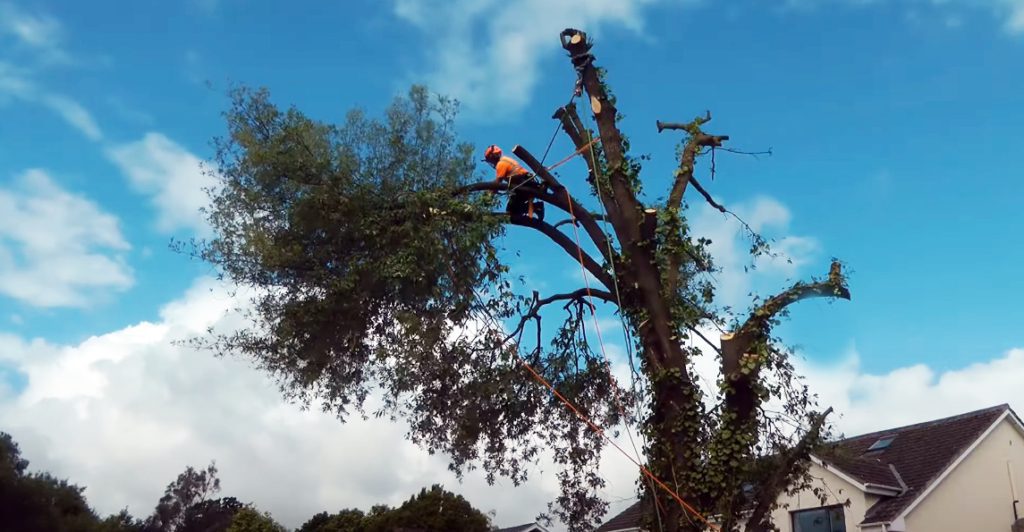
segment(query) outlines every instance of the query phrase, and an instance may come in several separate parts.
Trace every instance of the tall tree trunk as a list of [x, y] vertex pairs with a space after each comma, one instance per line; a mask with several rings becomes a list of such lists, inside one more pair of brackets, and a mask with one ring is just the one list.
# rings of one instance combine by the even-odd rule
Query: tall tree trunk
[[[682, 380], [675, 367], [667, 369], [656, 379], [652, 379], [652, 413], [646, 423], [648, 438], [647, 460], [649, 469], [678, 495], [689, 503], [693, 505], [698, 497], [698, 478], [701, 470], [699, 440], [683, 434], [700, 434], [694, 429], [700, 421], [693, 403], [698, 394], [694, 383]], [[686, 515], [686, 511], [673, 496], [660, 486], [648, 482], [648, 486], [655, 503], [655, 511], [659, 511], [662, 528], [665, 532], [695, 531], [703, 529], [693, 515]]]

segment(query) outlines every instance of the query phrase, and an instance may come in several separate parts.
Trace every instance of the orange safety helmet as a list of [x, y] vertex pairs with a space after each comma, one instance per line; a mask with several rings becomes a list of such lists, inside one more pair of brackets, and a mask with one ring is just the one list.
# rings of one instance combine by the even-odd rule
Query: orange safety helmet
[[502, 150], [496, 145], [491, 145], [485, 150], [484, 155], [484, 161], [495, 161], [499, 160], [502, 156]]

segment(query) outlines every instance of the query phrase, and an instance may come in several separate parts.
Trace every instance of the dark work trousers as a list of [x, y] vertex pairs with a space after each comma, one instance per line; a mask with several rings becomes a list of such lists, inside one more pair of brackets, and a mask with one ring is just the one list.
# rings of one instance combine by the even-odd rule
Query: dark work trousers
[[[531, 174], [521, 174], [510, 177], [510, 192], [507, 204], [506, 209], [512, 219], [521, 218], [526, 218], [529, 212], [530, 198], [526, 195], [513, 190], [525, 183], [530, 183], [534, 182], [534, 176]], [[543, 220], [544, 214], [544, 203], [541, 201], [534, 201], [534, 214], [538, 220]]]

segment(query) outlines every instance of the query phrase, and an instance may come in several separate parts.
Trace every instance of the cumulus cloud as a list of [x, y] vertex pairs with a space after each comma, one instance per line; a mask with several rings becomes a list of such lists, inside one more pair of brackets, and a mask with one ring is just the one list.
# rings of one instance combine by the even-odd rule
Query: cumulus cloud
[[[496, 113], [513, 114], [527, 105], [539, 76], [539, 62], [545, 58], [554, 57], [561, 49], [557, 39], [558, 33], [567, 27], [583, 28], [593, 35], [599, 35], [604, 28], [615, 27], [638, 33], [643, 29], [643, 13], [646, 8], [659, 3], [669, 3], [662, 0], [567, 0], [556, 2], [541, 0], [517, 0], [502, 2], [492, 0], [394, 0], [394, 12], [401, 19], [420, 29], [429, 40], [431, 69], [427, 74], [427, 80], [433, 89], [459, 98], [471, 112], [487, 111], [491, 117]], [[677, 3], [689, 3], [693, 0], [677, 0]], [[443, 26], [446, 31], [436, 31]]]
[[995, 357], [960, 368], [939, 373], [923, 363], [896, 369], [884, 374], [866, 374], [860, 366], [860, 355], [852, 350], [841, 363], [825, 365], [804, 361], [799, 363], [800, 369], [819, 396], [821, 404], [834, 406], [839, 417], [833, 421], [849, 436], [947, 416], [1008, 402], [1018, 412], [1024, 413], [1024, 404], [1021, 400], [1019, 376], [1024, 375], [1024, 348], [1015, 348]]
[[159, 230], [167, 233], [180, 229], [192, 230], [200, 236], [208, 236], [209, 230], [201, 210], [209, 202], [205, 190], [215, 184], [215, 180], [204, 172], [201, 160], [189, 151], [160, 133], [150, 132], [140, 140], [112, 147], [107, 152], [109, 157], [123, 172], [137, 191], [149, 195], [158, 213], [157, 226]]
[[[156, 322], [142, 322], [68, 346], [0, 334], [0, 360], [28, 376], [28, 386], [15, 397], [0, 401], [0, 424], [16, 437], [34, 468], [50, 471], [86, 485], [88, 499], [103, 512], [114, 512], [126, 506], [137, 515], [149, 513], [166, 484], [187, 465], [202, 465], [215, 458], [221, 471], [224, 493], [255, 503], [292, 527], [319, 511], [384, 502], [396, 504], [423, 486], [438, 482], [465, 495], [479, 509], [496, 511], [499, 525], [531, 521], [558, 490], [549, 465], [524, 486], [487, 485], [479, 472], [470, 473], [462, 486], [448, 473], [444, 456], [432, 456], [404, 440], [404, 426], [380, 419], [354, 419], [345, 424], [315, 409], [305, 411], [282, 400], [273, 382], [241, 359], [223, 358], [173, 345], [172, 341], [203, 332], [207, 326], [232, 328], [237, 318], [226, 312], [236, 304], [214, 280], [199, 279], [183, 297], [164, 306]], [[1024, 350], [1017, 349], [975, 365], [939, 373], [921, 364], [877, 375], [862, 372], [855, 355], [836, 365], [801, 365], [811, 387], [822, 394], [823, 403], [837, 407], [839, 429], [849, 434], [914, 422], [1005, 402], [1020, 409], [1017, 376], [1024, 373]], [[628, 459], [609, 449], [602, 464], [609, 499], [631, 498], [636, 471]], [[629, 379], [623, 364], [616, 368], [617, 379]], [[631, 454], [631, 446], [624, 434], [617, 442]], [[75, 445], [68, 445], [66, 434], [75, 434]], [[712, 361], [700, 371], [712, 371]]]
[[36, 307], [84, 307], [111, 291], [121, 291], [133, 286], [133, 275], [122, 254], [130, 248], [122, 235], [118, 219], [85, 197], [63, 190], [45, 171], [36, 169], [22, 173], [9, 188], [0, 188], [0, 263], [0, 293]]
[[[720, 302], [739, 309], [745, 308], [750, 302], [748, 295], [757, 283], [785, 280], [796, 275], [800, 269], [814, 260], [821, 247], [813, 237], [787, 234], [792, 215], [787, 207], [773, 198], [762, 196], [734, 205], [731, 210], [749, 225], [751, 229], [766, 238], [772, 239], [772, 256], [761, 256], [752, 263], [749, 254], [749, 241], [744, 241], [745, 230], [739, 220], [702, 204], [691, 220], [693, 234], [711, 239], [709, 250], [721, 272], [715, 274]], [[751, 264], [757, 268], [753, 273], [748, 271]]]
[[[172, 341], [203, 333], [210, 324], [226, 330], [237, 325], [237, 316], [226, 312], [237, 303], [214, 280], [200, 279], [183, 297], [164, 306], [156, 322], [144, 322], [88, 339], [77, 345], [57, 345], [41, 340], [30, 341], [11, 335], [0, 335], [0, 359], [27, 375], [28, 385], [16, 398], [0, 403], [0, 425], [15, 436], [35, 468], [51, 471], [88, 486], [88, 499], [103, 512], [114, 512], [127, 505], [137, 516], [152, 510], [165, 485], [187, 465], [202, 465], [216, 458], [223, 482], [224, 493], [257, 503], [288, 525], [297, 526], [317, 512], [355, 506], [365, 509], [378, 502], [397, 504], [422, 487], [441, 481], [451, 490], [465, 494], [478, 509], [497, 511], [498, 522], [509, 525], [532, 520], [557, 490], [555, 479], [539, 478], [521, 487], [487, 486], [482, 474], [471, 473], [460, 487], [442, 456], [432, 456], [403, 439], [405, 427], [382, 419], [353, 419], [344, 424], [314, 408], [307, 411], [283, 401], [273, 381], [241, 359], [223, 358], [173, 345]], [[75, 434], [75, 445], [68, 445], [65, 435]]]

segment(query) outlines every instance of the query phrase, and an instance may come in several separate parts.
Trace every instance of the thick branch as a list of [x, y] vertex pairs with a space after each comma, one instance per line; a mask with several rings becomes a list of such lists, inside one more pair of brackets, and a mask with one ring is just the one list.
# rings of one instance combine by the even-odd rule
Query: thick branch
[[[560, 246], [575, 260], [582, 263], [585, 268], [607, 288], [611, 289], [614, 285], [610, 275], [587, 253], [577, 246], [575, 242], [552, 225], [532, 218], [521, 218], [517, 217], [509, 219], [508, 223], [533, 228], [543, 233]], [[556, 206], [565, 211], [570, 212], [566, 200], [556, 195], [543, 191], [535, 185], [526, 184], [516, 188], [517, 192], [532, 198], [536, 198]], [[464, 186], [455, 191], [455, 195], [481, 191], [505, 191], [507, 187], [506, 183], [490, 182], [476, 183]], [[603, 239], [598, 241], [598, 249], [607, 259], [605, 247], [601, 245]], [[585, 219], [577, 215], [582, 223]], [[580, 206], [581, 212], [587, 212]], [[579, 205], [574, 202], [574, 207]]]
[[[586, 129], [578, 115], [575, 104], [571, 103], [560, 108], [554, 113], [553, 118], [558, 119], [561, 123], [563, 131], [570, 137], [577, 150], [583, 149], [592, 139], [590, 132]], [[596, 165], [596, 160], [592, 157], [584, 157], [589, 170], [588, 181], [594, 184], [594, 180], [598, 172]]]
[[511, 152], [515, 155], [531, 168], [538, 176], [554, 190], [558, 190], [564, 188], [562, 184], [529, 152], [525, 148], [520, 145], [516, 145]]
[[726, 135], [708, 135], [701, 131], [700, 126], [711, 120], [711, 115], [709, 110], [705, 117], [698, 117], [689, 123], [665, 123], [657, 120], [657, 125], [659, 133], [666, 129], [679, 129], [687, 131], [690, 135], [683, 149], [680, 159], [680, 165], [676, 172], [676, 177], [669, 195], [667, 206], [675, 210], [680, 207], [687, 186], [691, 181], [699, 191], [712, 205], [724, 212], [723, 208], [712, 200], [709, 195], [694, 179], [695, 158], [703, 147], [718, 147], [730, 137]]
[[773, 529], [766, 519], [771, 511], [779, 496], [791, 483], [798, 475], [793, 474], [799, 472], [797, 467], [799, 463], [808, 459], [813, 445], [819, 440], [821, 431], [827, 416], [834, 410], [830, 406], [827, 410], [815, 417], [809, 429], [795, 446], [782, 454], [779, 463], [775, 464], [772, 475], [761, 485], [757, 495], [757, 502], [745, 525], [744, 530], [752, 532], [766, 532]]
[[551, 187], [551, 193], [563, 206], [541, 195], [537, 195], [540, 199], [555, 204], [580, 221], [584, 229], [607, 261], [612, 260], [606, 249], [606, 235], [598, 225], [594, 216], [579, 203], [541, 163], [524, 148], [518, 145], [512, 151]]
[[[647, 327], [641, 328], [640, 332], [644, 337], [644, 342], [652, 348], [649, 354], [653, 368], [679, 367], [681, 380], [687, 385], [692, 383], [680, 345], [674, 339], [675, 333], [669, 308], [662, 294], [661, 278], [651, 247], [644, 245], [640, 238], [640, 224], [643, 207], [634, 194], [632, 179], [628, 173], [630, 166], [622, 136], [617, 126], [617, 110], [593, 64], [593, 57], [585, 33], [569, 28], [561, 33], [562, 46], [568, 52], [589, 97], [600, 137], [607, 175], [594, 177], [608, 180], [611, 189], [605, 202], [620, 245], [629, 259], [628, 267], [623, 274], [633, 287], [626, 289], [648, 313]], [[685, 438], [690, 434], [679, 434]]]
[[737, 364], [740, 356], [749, 352], [753, 344], [768, 337], [773, 319], [790, 305], [805, 299], [817, 297], [829, 297], [849, 300], [851, 296], [842, 273], [840, 263], [833, 261], [827, 280], [809, 283], [799, 282], [783, 292], [770, 298], [763, 304], [752, 312], [746, 321], [732, 334], [722, 335], [723, 361], [723, 370], [735, 369], [727, 366]]
[[[555, 228], [572, 223], [573, 223], [575, 219], [570, 218], [554, 223]], [[607, 220], [607, 216], [600, 214], [590, 213], [590, 216], [596, 221], [603, 221]], [[575, 222], [579, 223], [578, 217]]]
[[[573, 216], [580, 222], [605, 261], [610, 263], [612, 259], [607, 247], [606, 236], [597, 224], [595, 215], [587, 210], [564, 189], [560, 192], [548, 192], [535, 185], [525, 184], [517, 187], [516, 192], [531, 198], [546, 202]], [[456, 190], [452, 195], [458, 195], [481, 191], [504, 192], [508, 189], [508, 184], [492, 181], [468, 184]], [[571, 211], [569, 201], [572, 203]]]
[[543, 306], [556, 301], [573, 300], [585, 301], [588, 296], [606, 301], [612, 304], [616, 302], [614, 295], [608, 291], [591, 288], [581, 288], [572, 292], [557, 294], [541, 299], [536, 300], [534, 306], [535, 310], [539, 310]]
[[607, 176], [615, 203], [619, 206], [618, 213], [609, 212], [614, 219], [620, 217], [622, 222], [614, 224], [620, 242], [632, 242], [637, 240], [639, 227], [638, 226], [641, 206], [635, 195], [629, 178], [626, 174], [627, 164], [623, 139], [616, 123], [617, 110], [614, 104], [608, 97], [605, 89], [594, 66], [589, 44], [584, 33], [577, 30], [567, 29], [562, 32], [562, 45], [569, 53], [575, 66], [579, 72], [585, 89], [590, 98], [595, 117], [608, 170]]
[[543, 233], [560, 246], [575, 260], [580, 263], [597, 279], [609, 290], [614, 286], [611, 276], [588, 254], [578, 247], [574, 241], [550, 224], [531, 218], [515, 218], [510, 220], [511, 224], [533, 228]]

